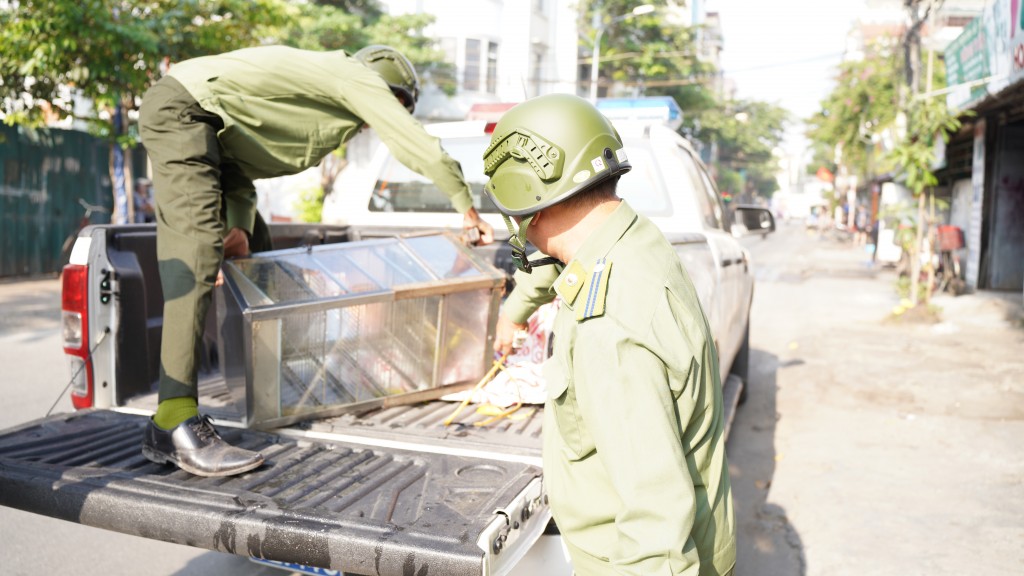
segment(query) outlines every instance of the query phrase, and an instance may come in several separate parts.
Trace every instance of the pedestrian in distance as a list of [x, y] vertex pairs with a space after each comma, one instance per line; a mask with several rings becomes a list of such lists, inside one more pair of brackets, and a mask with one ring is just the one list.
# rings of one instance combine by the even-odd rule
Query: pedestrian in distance
[[464, 215], [464, 228], [477, 230], [482, 244], [493, 240], [493, 231], [478, 215], [460, 167], [412, 115], [419, 95], [419, 80], [407, 57], [387, 46], [368, 46], [350, 56], [342, 51], [319, 52], [267, 45], [179, 62], [146, 93], [140, 112], [140, 136], [154, 167], [159, 272], [165, 300], [160, 358], [159, 405], [144, 434], [142, 453], [153, 462], [172, 464], [200, 476], [226, 476], [248, 471], [262, 465], [261, 454], [230, 445], [219, 437], [209, 418], [199, 414], [197, 385], [198, 345], [222, 260], [270, 249], [269, 230], [257, 211], [254, 179], [294, 174], [310, 168], [369, 124], [402, 163], [432, 180], [449, 197], [454, 208]]
[[[502, 307], [495, 350], [501, 354], [511, 349], [511, 336], [539, 306], [558, 297], [562, 300], [553, 326], [554, 350], [543, 368], [548, 389], [543, 428], [543, 470], [551, 508], [577, 574], [598, 575], [649, 574], [729, 575], [735, 564], [735, 523], [724, 437], [724, 411], [717, 353], [708, 323], [690, 279], [676, 253], [658, 228], [616, 195], [617, 180], [631, 168], [618, 133], [593, 105], [573, 95], [554, 94], [531, 99], [508, 110], [497, 124], [485, 154], [486, 192], [505, 217], [516, 266], [516, 286]], [[540, 250], [541, 256], [530, 260], [525, 252], [527, 240]]]
[[147, 178], [142, 177], [135, 179], [135, 188], [133, 196], [134, 214], [134, 221], [137, 223], [151, 223], [155, 221], [155, 210], [152, 197], [152, 181]]

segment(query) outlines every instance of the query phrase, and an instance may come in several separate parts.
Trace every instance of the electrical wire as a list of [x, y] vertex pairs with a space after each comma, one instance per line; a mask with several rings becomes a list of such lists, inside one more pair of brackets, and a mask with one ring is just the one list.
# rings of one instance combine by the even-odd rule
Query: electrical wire
[[[87, 363], [84, 361], [72, 375], [68, 383], [65, 387], [59, 394], [44, 416], [49, 417], [61, 399], [73, 384], [75, 380], [81, 372], [86, 367]], [[87, 361], [91, 359], [94, 352], [105, 339], [110, 332], [110, 328], [108, 326], [89, 352]]]

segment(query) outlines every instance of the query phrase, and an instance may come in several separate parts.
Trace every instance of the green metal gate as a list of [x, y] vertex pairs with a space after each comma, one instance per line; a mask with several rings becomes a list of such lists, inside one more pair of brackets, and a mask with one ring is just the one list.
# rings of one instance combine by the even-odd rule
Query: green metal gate
[[105, 207], [109, 212], [92, 214], [91, 222], [108, 223], [112, 201], [109, 171], [109, 143], [81, 131], [51, 129], [32, 131], [16, 127], [0, 126], [0, 277], [31, 276], [57, 273], [62, 265], [61, 256], [65, 240], [77, 230], [85, 211], [78, 199]]

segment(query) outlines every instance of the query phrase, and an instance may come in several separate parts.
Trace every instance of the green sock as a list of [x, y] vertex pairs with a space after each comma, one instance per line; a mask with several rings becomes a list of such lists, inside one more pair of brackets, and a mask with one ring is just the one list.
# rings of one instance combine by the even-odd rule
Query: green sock
[[172, 429], [181, 423], [198, 414], [198, 404], [196, 398], [188, 397], [179, 397], [164, 400], [159, 403], [157, 411], [153, 418], [154, 423], [159, 427], [166, 430]]

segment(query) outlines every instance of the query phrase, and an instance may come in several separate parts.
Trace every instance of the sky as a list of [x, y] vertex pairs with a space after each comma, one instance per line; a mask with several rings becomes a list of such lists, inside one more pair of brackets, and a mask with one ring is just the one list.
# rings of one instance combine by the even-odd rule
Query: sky
[[[719, 13], [724, 41], [722, 65], [726, 76], [735, 82], [738, 98], [759, 100], [777, 103], [788, 109], [799, 119], [807, 118], [819, 109], [819, 103], [834, 87], [834, 73], [841, 59], [848, 31], [864, 8], [865, 0], [709, 0], [706, 4], [706, 11]], [[795, 125], [789, 129], [785, 148], [797, 154], [803, 146], [802, 127]]]

